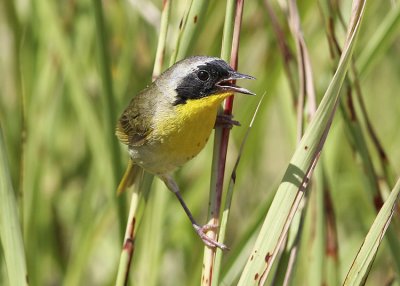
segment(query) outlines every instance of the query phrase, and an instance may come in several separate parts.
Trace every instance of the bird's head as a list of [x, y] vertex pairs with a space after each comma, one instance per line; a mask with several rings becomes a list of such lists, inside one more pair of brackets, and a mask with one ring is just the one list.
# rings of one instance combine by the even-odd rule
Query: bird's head
[[216, 95], [234, 93], [238, 93], [254, 95], [252, 92], [242, 87], [232, 84], [232, 80], [245, 79], [255, 79], [254, 77], [240, 73], [232, 69], [224, 60], [215, 57], [199, 56], [190, 57], [178, 62], [163, 73], [156, 81], [157, 85], [161, 84], [163, 88], [168, 87], [169, 90], [174, 89], [173, 105], [185, 104], [187, 100], [194, 100]]

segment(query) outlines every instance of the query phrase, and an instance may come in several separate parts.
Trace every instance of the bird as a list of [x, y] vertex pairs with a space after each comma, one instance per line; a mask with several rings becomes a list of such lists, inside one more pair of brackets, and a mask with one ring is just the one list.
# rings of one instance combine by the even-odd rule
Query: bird
[[140, 168], [156, 176], [164, 182], [167, 188], [175, 194], [191, 222], [195, 231], [207, 246], [214, 248], [229, 249], [225, 245], [207, 236], [206, 232], [211, 228], [216, 227], [207, 225], [203, 226], [197, 223], [182, 197], [178, 185], [173, 177], [173, 171], [196, 156], [205, 146], [215, 125], [219, 124], [230, 127], [239, 123], [228, 116], [218, 116], [218, 109], [224, 99], [235, 93], [256, 95], [250, 91], [231, 82], [241, 79], [256, 79], [251, 76], [237, 72], [226, 62], [220, 58], [207, 56], [191, 56], [176, 63], [165, 71], [149, 85], [132, 98], [129, 104], [118, 120], [116, 128], [116, 135], [120, 142], [127, 146], [130, 159], [124, 175], [118, 187], [117, 193], [122, 192], [135, 181]]

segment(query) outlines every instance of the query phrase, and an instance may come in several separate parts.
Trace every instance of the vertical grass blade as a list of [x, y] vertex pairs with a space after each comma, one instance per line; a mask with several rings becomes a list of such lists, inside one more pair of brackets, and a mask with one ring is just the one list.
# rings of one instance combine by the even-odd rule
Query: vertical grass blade
[[393, 7], [383, 19], [373, 36], [367, 44], [365, 48], [361, 51], [359, 59], [357, 61], [357, 66], [361, 76], [365, 76], [378, 60], [386, 51], [389, 47], [391, 43], [397, 39], [400, 27], [400, 5], [397, 3], [393, 3]]
[[339, 285], [339, 256], [336, 225], [335, 214], [332, 201], [331, 194], [331, 190], [327, 187], [328, 185], [326, 182], [324, 193], [325, 222], [326, 226], [326, 235], [325, 250], [326, 254], [325, 271], [325, 275], [324, 279], [327, 286], [332, 286]]
[[[129, 213], [125, 233], [123, 246], [122, 248], [116, 281], [116, 285], [127, 285], [128, 281], [130, 268], [134, 253], [135, 243], [136, 231], [140, 222], [140, 214], [138, 211], [140, 204], [144, 205], [144, 196], [148, 195], [154, 178], [154, 176], [146, 172], [143, 176], [138, 176], [141, 180], [141, 185], [137, 184], [134, 186], [134, 190], [132, 194]], [[158, 77], [161, 72], [164, 61], [165, 46], [166, 42], [168, 27], [168, 23], [170, 12], [171, 0], [164, 0], [162, 10], [160, 27], [160, 31], [152, 77], [153, 82]], [[138, 171], [143, 174], [143, 170]], [[128, 164], [132, 164], [131, 160]], [[140, 169], [137, 166], [136, 169]]]
[[[129, 276], [130, 266], [132, 261], [132, 257], [134, 252], [135, 242], [135, 232], [137, 228], [136, 220], [136, 216], [140, 200], [140, 192], [134, 191], [131, 198], [130, 208], [128, 218], [128, 223], [126, 229], [123, 248], [121, 254], [120, 259], [116, 281], [116, 286], [127, 285]], [[139, 189], [136, 185], [134, 189]]]
[[141, 170], [140, 179], [138, 178], [136, 183], [133, 187], [134, 190], [132, 194], [129, 213], [128, 217], [123, 246], [120, 257], [116, 280], [116, 286], [128, 285], [130, 270], [131, 265], [135, 247], [136, 233], [142, 219], [143, 212], [146, 205], [148, 195], [152, 185], [154, 176], [145, 172]]
[[308, 210], [309, 229], [308, 227], [309, 235], [308, 239], [304, 241], [304, 245], [306, 245], [309, 250], [308, 256], [309, 260], [307, 278], [307, 285], [314, 286], [324, 285], [324, 276], [323, 278], [325, 262], [325, 230], [324, 193], [323, 164], [322, 162], [316, 167], [312, 188], [312, 192], [308, 195], [309, 201]]
[[209, 0], [195, 0], [192, 1], [187, 15], [182, 20], [182, 25], [180, 33], [178, 37], [178, 42], [174, 53], [171, 58], [171, 64], [172, 64], [186, 57], [195, 39], [195, 37], [198, 33], [199, 27], [204, 20], [209, 2]]
[[400, 178], [379, 212], [372, 225], [347, 275], [343, 285], [349, 286], [364, 285], [377, 252], [384, 235], [390, 223], [400, 195]]
[[[105, 28], [102, 1], [93, 0], [94, 13], [95, 17], [97, 37], [98, 39], [99, 57], [104, 97], [103, 104], [105, 132], [105, 142], [109, 142], [108, 146], [110, 146], [111, 150], [110, 162], [112, 165], [112, 180], [114, 186], [117, 179], [122, 172], [121, 166], [122, 166], [119, 146], [117, 139], [114, 135], [115, 125], [116, 120], [117, 120], [113, 87], [110, 62], [107, 45], [108, 41], [107, 32]], [[117, 204], [119, 227], [121, 240], [122, 240], [124, 231], [124, 226], [126, 219], [126, 195], [123, 194], [118, 197], [114, 196]], [[114, 187], [110, 190], [114, 193]]]
[[318, 159], [319, 152], [321, 151], [332, 121], [336, 108], [339, 97], [339, 93], [349, 65], [364, 11], [365, 1], [354, 1], [351, 20], [349, 26], [346, 42], [337, 70], [312, 121], [307, 129], [290, 162], [267, 215], [259, 235], [240, 279], [238, 285], [262, 285], [267, 277], [283, 240], [286, 235], [288, 228], [299, 203], [303, 195], [303, 192], [308, 182], [308, 177]]
[[[309, 122], [315, 113], [317, 104], [316, 99], [311, 61], [306, 43], [304, 38], [298, 9], [296, 1], [290, 0], [288, 3], [288, 8], [287, 21], [291, 31], [292, 36], [295, 41], [297, 66], [298, 87], [296, 87], [297, 97], [295, 101], [297, 106], [297, 143], [301, 140], [305, 127]], [[316, 207], [316, 202], [322, 201], [313, 199], [320, 188], [314, 187], [319, 184], [312, 184], [312, 193], [303, 199], [304, 203], [298, 208], [289, 231], [285, 249], [279, 262], [274, 279], [274, 283], [278, 285], [288, 285], [295, 270], [304, 227], [305, 213], [307, 206], [312, 202], [309, 208], [317, 210], [322, 209]], [[280, 41], [283, 43], [280, 46], [282, 54], [285, 58], [285, 49], [289, 50], [289, 46], [285, 41], [284, 37], [280, 36], [280, 30], [279, 25], [276, 20], [271, 19], [277, 38], [281, 37]], [[290, 68], [289, 63], [285, 61], [285, 70], [289, 81], [296, 76], [293, 69]], [[317, 226], [322, 226], [322, 224], [315, 224], [321, 216], [321, 212], [314, 212], [315, 219], [310, 222], [310, 228], [321, 229]], [[264, 1], [270, 15], [274, 17], [275, 14], [267, 1]], [[310, 245], [314, 246], [316, 241], [320, 241], [318, 238], [313, 241], [310, 240]], [[315, 251], [311, 251], [311, 258], [320, 258], [319, 256], [313, 255]], [[309, 279], [314, 282], [318, 284], [320, 279]], [[322, 268], [322, 264], [317, 261], [316, 265]], [[320, 271], [313, 271], [312, 274], [323, 273]], [[315, 259], [310, 259], [310, 265]], [[316, 248], [310, 247], [314, 250]]]
[[[218, 239], [218, 242], [224, 242], [230, 211], [236, 181], [237, 171], [243, 151], [245, 145], [249, 134], [251, 130], [256, 117], [262, 102], [264, 98], [265, 94], [261, 98], [255, 110], [251, 121], [247, 129], [239, 149], [238, 155], [233, 169], [230, 178], [225, 200], [224, 204], [224, 208], [222, 214], [220, 222], [220, 227]], [[217, 249], [215, 256], [214, 269], [214, 273], [212, 281], [212, 285], [218, 286], [220, 281], [219, 282], [220, 273], [222, 258], [222, 250]]]
[[28, 285], [28, 275], [27, 271], [24, 247], [20, 223], [14, 191], [11, 182], [6, 153], [5, 145], [0, 124], [0, 237], [6, 264], [8, 277], [9, 281], [9, 285]]
[[[213, 159], [212, 164], [212, 170], [210, 184], [209, 210], [208, 217], [208, 224], [213, 225], [220, 225], [220, 210], [222, 199], [223, 182], [224, 178], [226, 158], [229, 139], [230, 130], [227, 128], [215, 127]], [[238, 61], [238, 51], [244, 0], [228, 0], [227, 2], [221, 53], [221, 58], [230, 63], [233, 69], [237, 69]], [[201, 281], [202, 285], [209, 285], [219, 282], [215, 280], [217, 276], [212, 273], [215, 271], [215, 262], [216, 249], [205, 247], [204, 251], [203, 266]], [[231, 115], [233, 106], [233, 94], [224, 101], [224, 110], [219, 110], [227, 115]], [[216, 231], [212, 230], [207, 234], [214, 239], [218, 239]]]
[[164, 60], [165, 51], [166, 43], [168, 28], [168, 22], [170, 14], [170, 9], [172, 0], [164, 0], [162, 3], [163, 6], [162, 9], [159, 38], [158, 41], [156, 54], [155, 61], [152, 78], [153, 81], [161, 74], [163, 66]]

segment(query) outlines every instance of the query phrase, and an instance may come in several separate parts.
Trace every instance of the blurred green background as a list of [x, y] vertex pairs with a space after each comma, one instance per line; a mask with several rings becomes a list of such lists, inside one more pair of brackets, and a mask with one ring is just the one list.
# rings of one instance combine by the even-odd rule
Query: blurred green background
[[[122, 244], [118, 222], [115, 190], [128, 158], [125, 148], [120, 146], [120, 158], [112, 158], [112, 142], [117, 140], [109, 126], [114, 126], [118, 116], [133, 96], [150, 83], [158, 37], [162, 1], [103, 1], [107, 44], [113, 87], [115, 119], [108, 120], [107, 105], [101, 72], [99, 42], [94, 12], [94, 1], [84, 0], [49, 1], [45, 0], [1, 0], [0, 5], [0, 124], [5, 137], [12, 180], [20, 208], [31, 285], [113, 285]], [[277, 187], [296, 144], [296, 115], [283, 65], [281, 53], [263, 1], [245, 1], [239, 56], [239, 71], [256, 76], [257, 81], [242, 83], [259, 97], [236, 96], [234, 114], [243, 126], [231, 131], [226, 173], [229, 178], [242, 139], [261, 95], [267, 93], [247, 142], [237, 176], [236, 191], [231, 210], [231, 221], [228, 225], [227, 243], [233, 250], [225, 255], [224, 266], [227, 270], [234, 259], [235, 248], [246, 231], [258, 221]], [[361, 90], [371, 122], [385, 150], [394, 173], [400, 174], [400, 63], [399, 10], [397, 1], [369, 1], [354, 56], [359, 73]], [[153, 185], [139, 230], [131, 278], [137, 285], [197, 285], [200, 279], [203, 245], [197, 237], [175, 197], [156, 179]], [[323, 152], [323, 161], [332, 198], [338, 233], [340, 277], [344, 277], [375, 216], [374, 205], [366, 186], [367, 178], [346, 132], [341, 112], [338, 112]], [[303, 32], [311, 60], [317, 97], [322, 97], [333, 74], [335, 63], [330, 54], [325, 29], [326, 20], [321, 11], [324, 1], [307, 1], [298, 2]], [[204, 151], [175, 174], [184, 197], [199, 222], [206, 222], [212, 147], [211, 139]], [[189, 49], [189, 55], [220, 55], [226, 1], [210, 1], [205, 20], [199, 21], [201, 29]], [[389, 249], [384, 241], [372, 269], [367, 285], [386, 285], [394, 277]], [[165, 69], [176, 44], [181, 19], [190, 4], [181, 0], [172, 2], [164, 65]], [[287, 41], [295, 56], [295, 48], [282, 7], [272, 2]], [[336, 2], [347, 24], [351, 9], [351, 0]], [[342, 47], [345, 34], [336, 17], [333, 23]], [[301, 272], [308, 264], [300, 264], [296, 285], [309, 285]], [[7, 283], [4, 260], [0, 258], [0, 285]], [[370, 151], [379, 176], [378, 157], [367, 135]], [[301, 245], [304, 252], [300, 259], [307, 260], [307, 243]], [[158, 225], [160, 231], [155, 238], [151, 230]]]

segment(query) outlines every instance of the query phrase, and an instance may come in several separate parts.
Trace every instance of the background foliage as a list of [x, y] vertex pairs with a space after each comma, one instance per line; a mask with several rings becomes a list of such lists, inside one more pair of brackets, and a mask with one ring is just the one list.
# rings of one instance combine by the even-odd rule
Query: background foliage
[[[98, 26], [95, 16], [95, 1], [2, 0], [0, 8], [0, 121], [5, 140], [12, 183], [19, 203], [30, 285], [113, 285], [122, 242], [118, 214], [124, 201], [115, 199], [115, 186], [127, 161], [127, 155], [122, 145], [117, 151], [112, 151], [116, 141], [112, 128], [117, 118], [108, 118], [107, 86], [103, 85]], [[224, 256], [222, 277], [229, 280], [238, 265], [244, 265], [238, 252], [251, 252], [243, 237], [255, 235], [296, 145], [296, 113], [277, 38], [264, 1], [245, 1], [239, 56], [239, 71], [256, 76], [257, 81], [242, 83], [259, 95], [267, 93], [245, 147], [238, 172], [226, 242], [233, 249]], [[387, 1], [369, 1], [354, 55], [363, 98], [373, 127], [388, 157], [391, 178], [400, 173], [400, 135], [398, 131], [400, 119], [400, 99], [396, 91], [400, 89], [400, 51], [398, 31], [400, 12], [398, 3]], [[178, 203], [159, 181], [155, 179], [138, 233], [132, 278], [136, 285], [198, 285], [200, 278], [203, 245], [194, 233]], [[374, 200], [368, 191], [369, 174], [364, 171], [358, 143], [346, 125], [346, 100], [342, 111], [337, 113], [323, 153], [326, 186], [331, 196], [337, 229], [339, 280], [343, 280], [376, 214]], [[161, 5], [158, 1], [131, 1], [103, 1], [114, 105], [114, 114], [119, 114], [133, 95], [150, 83], [157, 44]], [[324, 10], [326, 2], [305, 0], [298, 3], [303, 34], [311, 61], [317, 98], [321, 98], [331, 80], [336, 61], [332, 58], [325, 29], [329, 23]], [[212, 146], [210, 141], [205, 150], [175, 174], [186, 201], [200, 222], [206, 220]], [[205, 19], [197, 19], [201, 28], [188, 50], [190, 55], [220, 55], [225, 8], [225, 1], [210, 1]], [[242, 139], [260, 98], [236, 96], [234, 111], [235, 117], [243, 126], [233, 129], [228, 150], [227, 175], [231, 172]], [[384, 240], [366, 285], [386, 285], [398, 280], [388, 246]], [[313, 235], [311, 207], [308, 211], [295, 277], [296, 285], [310, 285], [311, 270], [306, 267], [313, 262], [309, 242]], [[189, 5], [186, 1], [173, 1], [172, 5], [164, 64], [166, 68], [175, 47], [181, 19]], [[367, 151], [371, 156], [385, 198], [393, 184], [384, 180], [379, 156], [364, 125], [361, 130], [367, 139]], [[271, 1], [291, 53], [286, 55], [288, 60], [295, 56], [295, 45], [281, 4]], [[330, 25], [335, 29], [339, 45], [343, 47], [344, 31], [337, 14]], [[351, 1], [334, 1], [347, 24], [351, 9]], [[0, 260], [0, 285], [8, 282], [4, 260]]]

